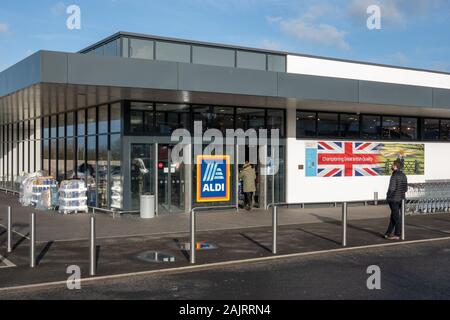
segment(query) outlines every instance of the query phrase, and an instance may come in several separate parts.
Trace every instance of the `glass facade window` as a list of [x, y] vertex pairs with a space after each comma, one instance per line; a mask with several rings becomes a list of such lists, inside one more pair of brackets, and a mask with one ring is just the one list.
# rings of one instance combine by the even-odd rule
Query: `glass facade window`
[[297, 136], [300, 137], [315, 137], [317, 134], [317, 121], [316, 113], [314, 112], [297, 112]]
[[51, 117], [51, 127], [50, 132], [51, 138], [56, 138], [57, 136], [57, 131], [58, 127], [57, 122], [58, 119], [56, 115], [52, 116]]
[[42, 168], [48, 175], [50, 172], [49, 168], [50, 150], [50, 140], [46, 139], [47, 140], [43, 140], [42, 147], [42, 156], [43, 164]]
[[401, 137], [402, 139], [411, 140], [416, 140], [418, 137], [418, 123], [417, 118], [412, 118], [402, 117], [401, 120]]
[[96, 164], [97, 153], [96, 136], [87, 136], [87, 164], [85, 172], [88, 190], [88, 206], [96, 206], [96, 190], [97, 182], [96, 184], [97, 172], [97, 162]]
[[88, 135], [92, 135], [97, 133], [97, 112], [96, 108], [89, 108], [87, 111], [87, 129]]
[[231, 67], [235, 67], [235, 51], [230, 49], [225, 49], [209, 47], [201, 46], [193, 46], [193, 63], [198, 64], [212, 65], [216, 66]]
[[86, 162], [85, 164], [86, 159], [85, 142], [85, 137], [80, 137], [78, 138], [77, 139], [77, 177], [80, 179], [85, 179], [86, 167]]
[[120, 209], [123, 207], [123, 190], [122, 165], [121, 154], [122, 156], [121, 139], [120, 134], [114, 134], [110, 136], [111, 142], [110, 140], [111, 152], [110, 171], [111, 181], [109, 190], [110, 192], [110, 204], [111, 208]]
[[142, 134], [146, 132], [153, 132], [154, 128], [154, 108], [152, 103], [131, 103], [130, 120], [130, 130], [129, 128], [131, 134]]
[[148, 59], [153, 60], [154, 58], [154, 41], [149, 40], [137, 39], [131, 38], [129, 44], [129, 57], [131, 58]]
[[58, 181], [61, 181], [65, 179], [66, 170], [65, 163], [66, 156], [65, 153], [65, 140], [63, 137], [62, 139], [58, 139], [58, 172], [56, 177]]
[[318, 127], [318, 136], [321, 137], [337, 137], [339, 134], [339, 118], [338, 114], [334, 113], [318, 113], [317, 123]]
[[66, 141], [66, 175], [68, 179], [72, 179], [75, 178], [75, 139], [73, 138], [68, 138]]
[[120, 55], [118, 53], [119, 46], [118, 44], [119, 40], [114, 40], [104, 45], [104, 55], [107, 56], [116, 56]]
[[381, 137], [381, 118], [382, 117], [378, 116], [362, 115], [361, 126], [361, 137], [365, 139], [380, 139]]
[[244, 51], [237, 51], [237, 56], [236, 65], [238, 68], [242, 68], [258, 70], [266, 70], [266, 54]]
[[143, 132], [144, 128], [144, 112], [140, 110], [131, 110], [130, 113], [130, 133], [133, 134], [139, 134]]
[[57, 177], [57, 144], [58, 140], [56, 139], [51, 139], [50, 142], [50, 167], [49, 171], [50, 175], [56, 179]]
[[350, 138], [359, 138], [360, 132], [360, 119], [359, 115], [353, 114], [340, 114], [340, 122], [339, 120], [340, 128], [340, 133], [341, 137]]
[[68, 112], [66, 116], [66, 135], [69, 137], [73, 137], [75, 133], [75, 120], [74, 113], [72, 112]]
[[189, 45], [173, 43], [169, 42], [156, 42], [156, 60], [167, 61], [179, 62], [186, 63], [190, 63], [191, 59], [191, 48]]
[[387, 116], [383, 116], [382, 119], [382, 137], [388, 139], [399, 139], [401, 135], [400, 132], [401, 132], [400, 127], [400, 117]]
[[101, 46], [95, 49], [94, 50], [94, 54], [98, 56], [103, 56], [104, 54], [104, 50], [103, 46]]
[[122, 48], [121, 53], [122, 57], [129, 57], [129, 38], [121, 38], [122, 42]]
[[161, 104], [156, 104], [156, 113], [155, 117], [156, 123], [156, 133], [164, 136], [165, 135], [170, 136], [175, 129], [184, 128], [190, 124], [190, 107], [187, 105]]
[[49, 117], [44, 117], [43, 120], [43, 137], [44, 139], [48, 139], [50, 135], [50, 128]]
[[121, 132], [122, 130], [122, 107], [120, 101], [119, 103], [115, 103], [110, 106], [110, 132]]
[[58, 137], [65, 137], [66, 133], [65, 132], [65, 115], [66, 114], [62, 113], [58, 115]]
[[220, 130], [222, 133], [226, 134], [226, 130], [232, 128], [234, 128], [234, 108], [230, 107], [213, 107], [209, 110], [212, 112], [212, 115], [209, 120], [210, 120], [208, 126], [210, 128], [214, 128]]
[[108, 135], [100, 135], [98, 138], [98, 150], [97, 173], [98, 176], [97, 181], [97, 206], [101, 208], [108, 208], [108, 184], [109, 186], [108, 179]]
[[267, 55], [267, 69], [268, 71], [279, 72], [286, 72], [286, 57], [281, 55], [269, 55], [271, 54]]
[[79, 110], [77, 113], [77, 134], [78, 136], [85, 135], [86, 133], [86, 111], [84, 108], [83, 110]]
[[438, 140], [439, 138], [439, 134], [440, 128], [439, 119], [423, 119], [423, 123], [422, 127], [423, 131], [423, 139], [426, 140]]
[[[276, 110], [270, 109], [268, 110], [267, 111], [267, 122], [266, 126], [268, 130], [277, 129], [279, 130], [279, 137], [284, 137], [285, 135], [285, 114], [284, 110]], [[269, 132], [269, 137], [270, 135], [270, 130]]]
[[440, 140], [446, 140], [446, 141], [450, 140], [450, 120], [441, 120], [440, 127]]
[[103, 105], [98, 108], [98, 133], [101, 134], [108, 133], [108, 125], [109, 121], [108, 116], [108, 105]]
[[245, 132], [249, 129], [253, 129], [257, 130], [265, 128], [266, 122], [266, 113], [265, 109], [249, 108], [236, 108], [236, 129], [243, 129]]

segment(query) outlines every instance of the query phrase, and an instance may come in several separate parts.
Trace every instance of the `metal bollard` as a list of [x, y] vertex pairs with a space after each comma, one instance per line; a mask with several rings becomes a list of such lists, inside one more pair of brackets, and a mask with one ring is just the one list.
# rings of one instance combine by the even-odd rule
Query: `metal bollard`
[[345, 247], [347, 246], [347, 210], [347, 202], [344, 202], [342, 205], [342, 246]]
[[35, 213], [32, 213], [31, 215], [30, 228], [30, 266], [31, 268], [35, 268], [36, 264], [35, 247], [36, 245], [36, 218]]
[[405, 239], [405, 224], [406, 206], [406, 200], [404, 199], [402, 200], [401, 217], [401, 223], [402, 229], [401, 236], [401, 240], [404, 241]]
[[12, 252], [12, 215], [11, 208], [12, 207], [8, 206], [7, 213], [7, 252], [10, 253]]
[[374, 205], [377, 206], [378, 206], [378, 192], [374, 192]]
[[196, 251], [195, 244], [196, 220], [195, 211], [193, 210], [191, 210], [190, 221], [190, 262], [191, 264], [195, 264], [195, 257]]
[[96, 238], [95, 221], [95, 217], [91, 217], [90, 220], [90, 269], [89, 273], [91, 277], [96, 275]]
[[278, 216], [277, 207], [275, 206], [273, 206], [272, 217], [273, 235], [272, 248], [272, 252], [273, 254], [277, 254], [277, 232], [278, 220]]

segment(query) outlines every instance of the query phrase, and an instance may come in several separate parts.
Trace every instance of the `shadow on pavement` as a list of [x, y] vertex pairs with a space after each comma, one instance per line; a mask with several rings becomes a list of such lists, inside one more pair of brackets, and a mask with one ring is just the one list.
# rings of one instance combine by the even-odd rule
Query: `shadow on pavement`
[[50, 249], [54, 242], [53, 241], [49, 241], [41, 251], [37, 257], [36, 261], [36, 265], [39, 265], [42, 260], [46, 254]]
[[272, 252], [272, 250], [266, 246], [262, 244], [256, 240], [255, 240], [249, 236], [243, 233], [240, 233], [238, 234], [251, 242], [255, 244], [261, 248], [269, 252]]

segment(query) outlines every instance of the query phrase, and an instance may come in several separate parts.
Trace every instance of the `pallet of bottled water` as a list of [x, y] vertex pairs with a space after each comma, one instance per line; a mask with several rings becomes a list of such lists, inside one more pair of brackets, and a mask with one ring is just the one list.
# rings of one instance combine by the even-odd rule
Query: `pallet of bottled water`
[[424, 183], [416, 183], [408, 185], [408, 191], [406, 195], [406, 212], [410, 214], [418, 214], [437, 213], [450, 212], [450, 181], [446, 180], [442, 181], [428, 181]]
[[59, 212], [64, 214], [77, 213], [83, 212], [88, 214], [87, 197], [87, 189], [85, 181], [81, 180], [68, 180], [66, 181], [62, 181], [60, 186], [59, 193]]
[[53, 177], [49, 176], [47, 177], [40, 177], [35, 179], [32, 183], [31, 202], [31, 206], [39, 210], [54, 210], [58, 205], [58, 183]]

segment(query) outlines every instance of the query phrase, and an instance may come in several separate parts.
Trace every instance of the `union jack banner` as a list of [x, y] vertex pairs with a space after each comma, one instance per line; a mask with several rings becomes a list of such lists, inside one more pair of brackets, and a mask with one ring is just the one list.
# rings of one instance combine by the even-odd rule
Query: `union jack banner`
[[[309, 176], [328, 177], [345, 177], [368, 176], [377, 176], [382, 175], [382, 170], [380, 160], [380, 151], [383, 147], [383, 143], [359, 142], [318, 142], [316, 152], [310, 152], [306, 154], [309, 155]], [[316, 157], [315, 162], [311, 157]]]

